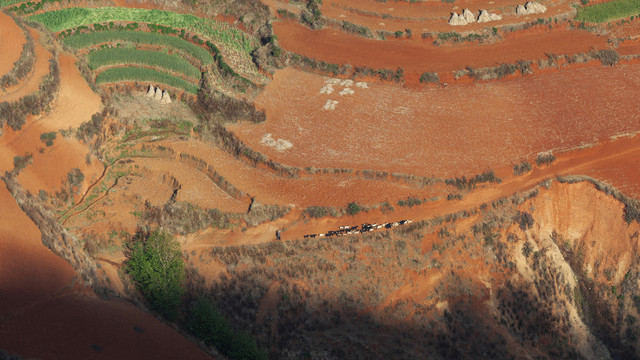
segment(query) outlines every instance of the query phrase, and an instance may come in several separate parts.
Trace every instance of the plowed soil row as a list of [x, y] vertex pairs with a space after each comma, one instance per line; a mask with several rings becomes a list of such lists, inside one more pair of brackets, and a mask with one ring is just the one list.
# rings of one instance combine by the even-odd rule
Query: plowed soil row
[[12, 69], [15, 62], [19, 59], [22, 52], [22, 47], [26, 41], [22, 29], [16, 24], [12, 18], [0, 10], [0, 49], [2, 49], [2, 56], [0, 56], [0, 77], [8, 73]]
[[[464, 84], [417, 89], [409, 89], [392, 84], [370, 83], [367, 88], [351, 87], [355, 94], [340, 96], [343, 86], [334, 85], [333, 94], [320, 94], [327, 78], [287, 68], [276, 73], [273, 80], [256, 100], [258, 106], [266, 109], [267, 121], [260, 124], [242, 124], [230, 126], [240, 139], [256, 150], [264, 153], [277, 162], [300, 167], [370, 169], [427, 176], [446, 177], [474, 174], [530, 159], [542, 151], [567, 149], [604, 140], [615, 135], [640, 130], [638, 119], [640, 105], [630, 94], [640, 93], [640, 64], [610, 67], [596, 66], [522, 77], [509, 81], [476, 84], [472, 87]], [[280, 151], [262, 144], [265, 134], [291, 142], [292, 148]], [[339, 101], [334, 110], [323, 110], [328, 100]]]
[[552, 31], [538, 32], [529, 32], [507, 35], [504, 41], [479, 46], [475, 44], [463, 44], [456, 46], [436, 46], [430, 41], [423, 40], [409, 41], [386, 41], [366, 39], [331, 29], [314, 31], [296, 23], [288, 22], [275, 22], [274, 29], [280, 44], [285, 49], [312, 58], [338, 64], [349, 64], [353, 66], [365, 66], [376, 69], [385, 68], [394, 70], [400, 66], [406, 74], [416, 78], [423, 72], [449, 73], [470, 66], [474, 68], [491, 67], [504, 63], [514, 63], [520, 60], [534, 60], [547, 58], [545, 54], [568, 55], [607, 48], [607, 39], [585, 31], [575, 31], [563, 28], [556, 28]]
[[[24, 96], [34, 93], [38, 90], [43, 78], [49, 73], [49, 62], [53, 55], [46, 49], [42, 45], [39, 41], [40, 36], [35, 30], [29, 29], [34, 39], [35, 54], [36, 58], [32, 72], [27, 78], [19, 82], [19, 84], [15, 86], [7, 88], [5, 92], [0, 92], [0, 102], [12, 102], [17, 100]], [[23, 31], [19, 28], [20, 32]]]

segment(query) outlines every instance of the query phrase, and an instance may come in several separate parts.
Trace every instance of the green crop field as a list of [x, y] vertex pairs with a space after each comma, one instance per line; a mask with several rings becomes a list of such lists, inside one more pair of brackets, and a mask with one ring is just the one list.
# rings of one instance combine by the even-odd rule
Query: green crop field
[[157, 45], [169, 47], [180, 50], [197, 59], [204, 65], [209, 65], [213, 63], [214, 59], [210, 52], [198, 46], [178, 37], [157, 33], [148, 33], [139, 31], [123, 30], [117, 30], [113, 31], [99, 31], [88, 33], [80, 33], [64, 38], [63, 42], [67, 45], [74, 48], [82, 48], [105, 43], [118, 42], [131, 42], [137, 44]]
[[578, 8], [577, 11], [576, 20], [580, 21], [601, 23], [602, 22], [607, 22], [640, 14], [640, 0], [615, 0], [607, 2], [601, 3], [594, 5]]
[[126, 81], [139, 81], [152, 82], [155, 84], [163, 84], [182, 89], [196, 95], [199, 87], [178, 77], [157, 70], [140, 67], [130, 66], [128, 67], [120, 67], [108, 69], [98, 74], [96, 78], [96, 83], [99, 84], [112, 83]]
[[102, 8], [69, 8], [32, 15], [30, 19], [41, 23], [51, 31], [56, 32], [84, 25], [114, 21], [124, 21], [150, 23], [184, 29], [210, 39], [215, 42], [249, 53], [259, 45], [257, 39], [238, 30], [231, 28], [225, 24], [212, 20], [200, 18], [194, 15], [182, 14], [153, 9], [152, 10], [144, 9], [104, 7]]
[[197, 80], [201, 79], [201, 72], [187, 61], [183, 58], [177, 55], [154, 51], [139, 50], [132, 48], [106, 48], [89, 53], [89, 66], [93, 71], [104, 66], [112, 65], [135, 64], [157, 67], [182, 74], [192, 79]]
[[12, 5], [18, 3], [25, 1], [23, 0], [0, 0], [0, 7], [4, 7]]

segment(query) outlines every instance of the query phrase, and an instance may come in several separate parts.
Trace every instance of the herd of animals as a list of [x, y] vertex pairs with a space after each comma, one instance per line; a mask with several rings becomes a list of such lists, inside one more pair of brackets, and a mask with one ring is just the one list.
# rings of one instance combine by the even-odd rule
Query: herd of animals
[[360, 227], [356, 226], [350, 226], [348, 225], [339, 227], [339, 230], [333, 230], [326, 233], [314, 234], [310, 234], [304, 235], [304, 238], [326, 237], [351, 235], [364, 233], [382, 229], [390, 229], [399, 226], [411, 223], [414, 221], [410, 219], [389, 223], [375, 224], [363, 223]]

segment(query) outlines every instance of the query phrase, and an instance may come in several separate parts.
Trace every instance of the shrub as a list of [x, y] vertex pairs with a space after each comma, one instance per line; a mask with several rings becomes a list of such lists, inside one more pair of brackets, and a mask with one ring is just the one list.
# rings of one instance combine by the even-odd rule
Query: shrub
[[32, 154], [28, 153], [23, 156], [15, 156], [13, 160], [14, 168], [17, 172], [23, 169], [29, 164], [32, 162], [32, 158], [33, 158]]
[[552, 153], [548, 152], [546, 153], [542, 153], [538, 154], [538, 156], [536, 160], [536, 164], [539, 166], [544, 164], [548, 166], [554, 161], [556, 160], [556, 158]]
[[400, 38], [403, 37], [403, 31], [399, 30], [394, 33], [396, 38]]
[[516, 175], [521, 175], [528, 172], [532, 170], [532, 165], [528, 162], [524, 161], [519, 164], [514, 165], [513, 170], [513, 174]]
[[612, 66], [618, 63], [619, 61], [619, 56], [617, 52], [613, 49], [603, 49], [605, 50], [600, 50], [597, 55], [598, 58], [603, 65]]
[[350, 215], [354, 215], [364, 210], [365, 209], [355, 202], [352, 202], [348, 204], [347, 209], [347, 213]]
[[525, 242], [522, 248], [522, 254], [526, 257], [528, 258], [529, 256], [533, 250], [533, 249], [529, 243], [530, 242]]
[[151, 232], [140, 229], [131, 240], [125, 243], [125, 254], [128, 259], [125, 264], [125, 269], [135, 282], [138, 288], [148, 301], [152, 308], [169, 320], [175, 320], [183, 291], [184, 265], [181, 257], [180, 244], [170, 235], [159, 230]]
[[338, 215], [335, 209], [327, 207], [319, 206], [312, 206], [305, 209], [302, 214], [305, 216], [313, 218], [319, 218], [331, 215], [332, 216], [336, 216]]
[[213, 306], [211, 302], [204, 298], [200, 298], [191, 306], [187, 328], [191, 333], [205, 342], [208, 346], [214, 346], [223, 353], [229, 356], [233, 359], [267, 359], [267, 354], [259, 350], [254, 340], [247, 334], [242, 332], [238, 333], [234, 333], [228, 322], [217, 309]]
[[85, 177], [81, 170], [77, 168], [72, 168], [67, 175], [67, 179], [70, 185], [77, 186], [79, 185], [83, 182]]
[[518, 211], [514, 220], [514, 222], [518, 224], [520, 228], [524, 231], [529, 229], [533, 226], [534, 222], [533, 216], [529, 213], [527, 212], [522, 212]]
[[434, 83], [438, 84], [439, 82], [439, 77], [437, 73], [424, 72], [420, 77], [420, 82], [423, 83]]
[[57, 133], [55, 132], [48, 132], [40, 135], [40, 140], [48, 146], [52, 146], [53, 144], [53, 142], [56, 138]]

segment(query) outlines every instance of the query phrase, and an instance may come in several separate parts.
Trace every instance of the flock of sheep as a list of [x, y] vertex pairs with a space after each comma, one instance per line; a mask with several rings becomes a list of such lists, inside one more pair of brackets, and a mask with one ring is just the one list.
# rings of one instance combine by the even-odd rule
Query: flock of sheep
[[403, 220], [391, 223], [373, 224], [367, 224], [369, 223], [362, 224], [360, 228], [357, 226], [340, 226], [339, 230], [330, 231], [326, 233], [316, 234], [312, 234], [304, 235], [304, 238], [326, 237], [337, 236], [342, 236], [358, 234], [369, 232], [376, 230], [383, 229], [390, 229], [394, 227], [411, 223], [414, 221], [409, 219], [410, 220]]

